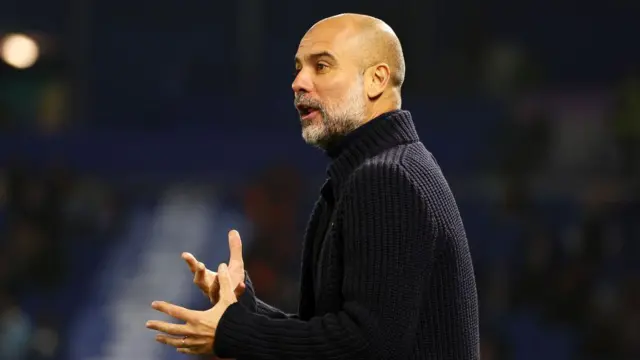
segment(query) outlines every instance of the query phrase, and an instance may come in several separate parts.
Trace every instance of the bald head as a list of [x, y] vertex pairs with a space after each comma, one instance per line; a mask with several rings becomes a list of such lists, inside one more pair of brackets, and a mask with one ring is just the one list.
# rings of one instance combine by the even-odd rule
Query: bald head
[[380, 63], [386, 64], [390, 67], [391, 73], [390, 86], [400, 89], [404, 81], [405, 73], [405, 64], [402, 47], [398, 38], [392, 28], [382, 20], [371, 16], [351, 13], [346, 13], [326, 18], [314, 24], [308, 32], [317, 31], [326, 31], [332, 29], [343, 29], [344, 40], [358, 59], [363, 70]]
[[299, 111], [303, 128], [303, 136], [307, 142], [323, 147], [370, 120], [384, 113], [401, 108], [401, 89], [405, 76], [405, 65], [401, 45], [393, 30], [385, 22], [370, 16], [355, 14], [342, 14], [321, 20], [310, 28], [300, 42], [295, 59], [295, 78], [292, 86], [295, 96], [295, 104]]

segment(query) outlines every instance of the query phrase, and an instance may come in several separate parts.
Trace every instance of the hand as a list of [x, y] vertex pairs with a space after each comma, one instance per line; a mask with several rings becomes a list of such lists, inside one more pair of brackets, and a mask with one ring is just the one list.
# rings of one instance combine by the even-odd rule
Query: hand
[[146, 325], [147, 328], [165, 333], [156, 335], [156, 340], [161, 343], [176, 347], [178, 352], [195, 355], [208, 354], [213, 354], [214, 343], [217, 327], [222, 316], [228, 307], [238, 301], [233, 291], [231, 277], [226, 264], [221, 264], [218, 269], [218, 281], [220, 290], [219, 301], [211, 309], [204, 311], [191, 310], [161, 301], [153, 301], [152, 307], [177, 319], [185, 321], [185, 324], [174, 324], [161, 321], [148, 321]]
[[[191, 271], [194, 275], [193, 281], [203, 292], [210, 300], [213, 305], [217, 304], [219, 291], [219, 286], [216, 273], [207, 269], [203, 263], [198, 261], [192, 254], [184, 252], [181, 256], [187, 263]], [[228, 235], [229, 240], [230, 258], [228, 268], [231, 275], [233, 289], [235, 289], [235, 294], [238, 298], [244, 293], [245, 287], [245, 275], [244, 264], [242, 254], [242, 244], [240, 236], [236, 230], [231, 230]]]

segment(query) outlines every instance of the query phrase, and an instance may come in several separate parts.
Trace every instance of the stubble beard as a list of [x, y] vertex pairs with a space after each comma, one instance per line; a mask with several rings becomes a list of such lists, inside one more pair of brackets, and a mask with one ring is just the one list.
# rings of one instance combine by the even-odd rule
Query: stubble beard
[[302, 122], [302, 138], [309, 144], [319, 148], [325, 150], [361, 125], [365, 119], [365, 109], [366, 105], [363, 95], [362, 83], [360, 86], [355, 86], [349, 93], [348, 97], [335, 106], [326, 106], [323, 104], [318, 107], [320, 116], [312, 120]]

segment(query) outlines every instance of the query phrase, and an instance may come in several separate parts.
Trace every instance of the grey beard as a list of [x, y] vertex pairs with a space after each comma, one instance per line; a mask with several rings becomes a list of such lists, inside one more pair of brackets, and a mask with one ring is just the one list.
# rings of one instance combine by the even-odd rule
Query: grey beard
[[323, 125], [325, 132], [324, 136], [316, 141], [315, 146], [323, 150], [326, 150], [337, 143], [359, 126], [358, 122], [344, 118], [330, 118], [323, 109], [320, 109]]

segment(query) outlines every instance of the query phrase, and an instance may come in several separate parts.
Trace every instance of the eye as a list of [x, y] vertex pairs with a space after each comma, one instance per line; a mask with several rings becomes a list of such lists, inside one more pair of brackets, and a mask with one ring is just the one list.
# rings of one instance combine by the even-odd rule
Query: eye
[[325, 71], [328, 67], [328, 65], [322, 62], [320, 62], [316, 64], [316, 71], [320, 71], [318, 72]]

